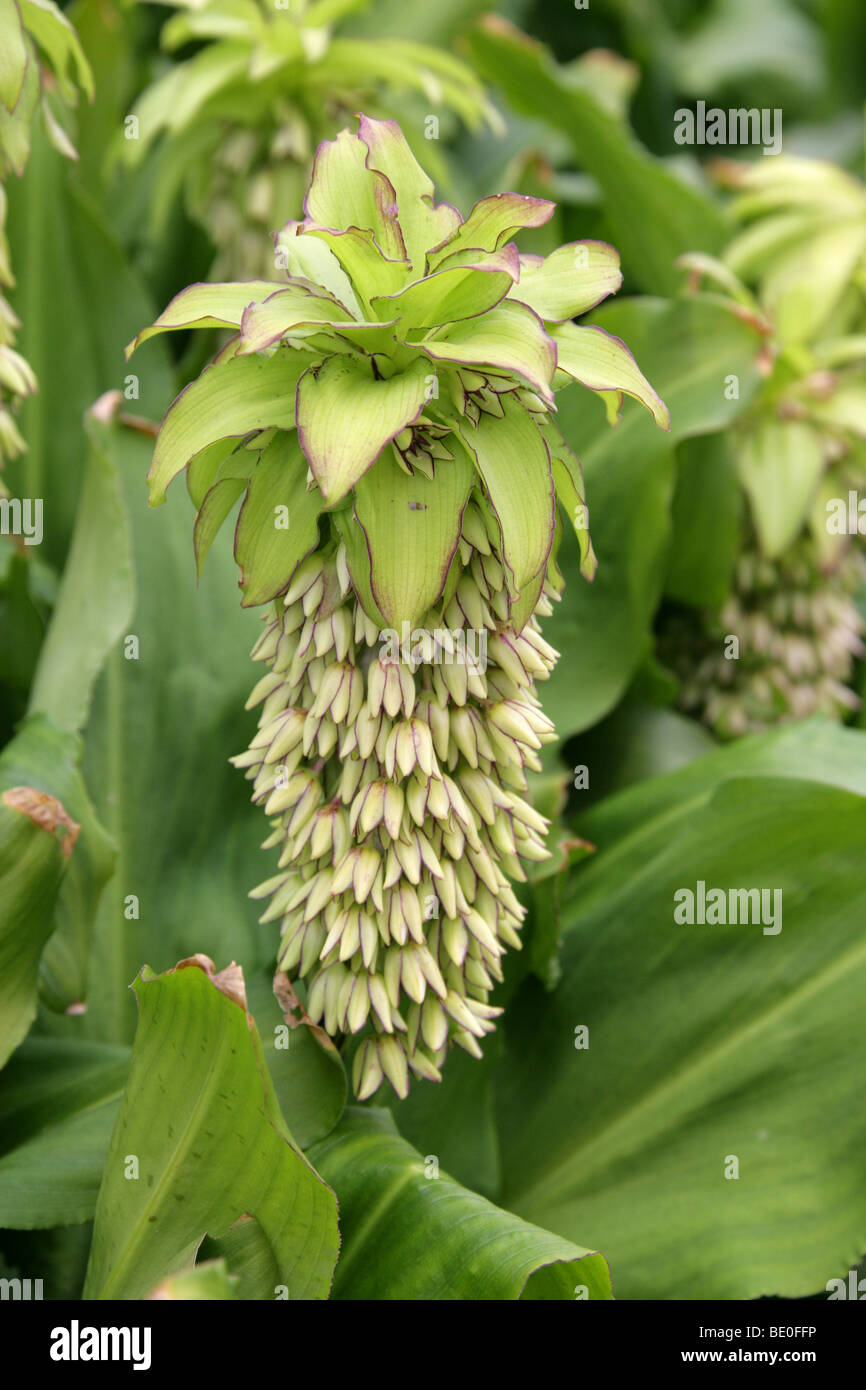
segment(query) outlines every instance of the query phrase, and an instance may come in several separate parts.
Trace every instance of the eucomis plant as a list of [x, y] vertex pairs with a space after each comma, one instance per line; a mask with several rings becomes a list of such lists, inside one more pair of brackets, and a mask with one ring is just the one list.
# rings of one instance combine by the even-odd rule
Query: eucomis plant
[[[268, 273], [268, 235], [302, 199], [317, 143], [360, 110], [389, 117], [399, 101], [405, 127], [407, 105], [414, 111], [412, 141], [427, 144], [433, 158], [440, 120], [461, 120], [472, 130], [484, 123], [497, 130], [502, 124], [471, 67], [453, 55], [434, 46], [390, 35], [367, 38], [342, 33], [342, 20], [367, 5], [364, 0], [165, 0], [175, 11], [162, 27], [161, 44], [167, 54], [183, 53], [140, 94], [131, 111], [135, 123], [118, 142], [125, 161], [135, 165], [153, 150], [158, 165], [153, 206], [155, 232], [160, 235], [165, 218], [181, 189], [190, 215], [205, 228], [217, 251], [212, 273], [216, 276], [243, 276]], [[201, 45], [188, 56], [191, 43]]]
[[452, 1041], [476, 1055], [499, 1010], [488, 1003], [505, 947], [519, 947], [522, 910], [509, 883], [545, 854], [546, 823], [526, 798], [526, 770], [538, 768], [537, 750], [555, 735], [535, 692], [557, 658], [538, 626], [561, 585], [553, 558], [562, 512], [577, 529], [585, 576], [595, 571], [578, 462], [554, 425], [554, 388], [576, 380], [600, 395], [613, 424], [627, 392], [668, 428], [668, 412], [621, 341], [570, 321], [618, 289], [621, 279], [616, 251], [599, 241], [562, 246], [546, 259], [520, 254], [510, 237], [551, 218], [553, 203], [507, 193], [481, 199], [465, 220], [435, 193], [395, 123], [362, 118], [357, 134], [346, 130], [317, 150], [303, 221], [291, 221], [274, 240], [278, 281], [190, 286], [132, 344], [164, 330], [221, 325], [235, 335], [168, 410], [157, 439], [149, 479], [153, 505], [184, 467], [196, 509], [195, 548], [200, 565], [220, 523], [241, 497], [234, 542], [244, 605], [270, 604], [253, 657], [268, 667], [248, 702], [262, 711], [251, 747], [237, 757], [271, 826], [265, 846], [279, 851], [278, 869], [252, 896], [270, 901], [262, 920], [280, 923], [279, 967], [305, 983], [308, 1014], [332, 1035], [354, 1036], [354, 1091], [365, 1099], [387, 1078], [402, 1097], [413, 1074], [436, 1081]]
[[[860, 181], [827, 162], [784, 156], [747, 165], [720, 164], [722, 179], [737, 190], [730, 211], [736, 231], [720, 262], [701, 256], [682, 258], [695, 277], [706, 276], [738, 315], [752, 321], [762, 334], [763, 384], [732, 432], [738, 475], [745, 498], [747, 522], [729, 599], [720, 611], [703, 614], [697, 626], [676, 621], [664, 646], [682, 676], [681, 703], [727, 737], [816, 713], [839, 719], [859, 703], [851, 685], [855, 661], [863, 652], [863, 623], [856, 598], [864, 586], [864, 535], [848, 497], [862, 495], [866, 477], [866, 190]], [[739, 637], [739, 659], [727, 660], [724, 649], [727, 635]]]

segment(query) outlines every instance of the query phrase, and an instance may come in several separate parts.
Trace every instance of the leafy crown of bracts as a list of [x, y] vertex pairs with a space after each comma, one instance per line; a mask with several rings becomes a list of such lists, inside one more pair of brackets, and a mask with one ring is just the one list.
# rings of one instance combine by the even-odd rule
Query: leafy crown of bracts
[[[552, 421], [554, 388], [576, 379], [600, 395], [614, 424], [625, 392], [643, 403], [666, 429], [668, 412], [621, 341], [597, 327], [580, 327], [569, 321], [616, 291], [622, 281], [616, 251], [597, 240], [564, 245], [545, 258], [519, 254], [510, 236], [549, 221], [554, 203], [509, 193], [482, 198], [464, 221], [452, 205], [435, 203], [433, 184], [415, 160], [397, 124], [360, 117], [357, 134], [347, 130], [318, 148], [302, 221], [290, 221], [275, 238], [275, 264], [284, 279], [190, 286], [128, 348], [128, 354], [155, 333], [194, 327], [234, 328], [236, 334], [170, 408], [159, 432], [149, 476], [151, 505], [163, 502], [167, 486], [184, 467], [198, 511], [194, 538], [199, 566], [220, 524], [243, 492], [234, 545], [245, 605], [260, 605], [286, 590], [299, 564], [317, 546], [319, 516], [325, 511], [345, 545], [352, 582], [367, 615], [381, 627], [416, 621], [445, 593], [467, 497], [476, 482], [500, 530], [512, 624], [519, 630], [538, 598], [555, 532], [555, 494], [578, 532], [585, 574], [595, 572], [578, 463]], [[288, 528], [274, 527], [274, 507], [282, 503], [292, 510]]]

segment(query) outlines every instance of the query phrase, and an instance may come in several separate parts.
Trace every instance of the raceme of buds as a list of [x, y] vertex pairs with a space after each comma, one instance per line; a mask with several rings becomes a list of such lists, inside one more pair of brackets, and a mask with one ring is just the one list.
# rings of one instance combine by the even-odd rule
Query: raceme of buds
[[498, 1011], [489, 1002], [506, 946], [518, 947], [522, 912], [509, 883], [544, 855], [545, 822], [525, 799], [526, 775], [554, 733], [535, 692], [557, 658], [538, 627], [561, 583], [553, 561], [558, 502], [577, 530], [585, 574], [594, 573], [579, 466], [553, 423], [553, 388], [575, 378], [599, 393], [615, 421], [624, 391], [641, 401], [667, 427], [667, 411], [619, 339], [569, 321], [619, 287], [618, 257], [596, 241], [561, 247], [545, 259], [520, 255], [509, 237], [550, 219], [552, 203], [509, 193], [482, 199], [465, 221], [448, 204], [434, 204], [432, 185], [411, 154], [396, 123], [361, 119], [357, 135], [347, 130], [318, 150], [302, 222], [290, 222], [274, 240], [282, 281], [193, 286], [179, 295], [137, 342], [158, 331], [217, 324], [236, 334], [170, 408], [161, 427], [149, 476], [154, 505], [183, 468], [198, 511], [194, 539], [200, 565], [219, 524], [242, 496], [234, 541], [245, 605], [274, 603], [253, 656], [268, 668], [249, 699], [260, 711], [259, 730], [236, 764], [245, 769], [272, 828], [265, 846], [279, 850], [278, 871], [254, 892], [269, 902], [262, 920], [281, 923], [280, 967], [307, 985], [307, 1012], [331, 1034], [354, 1037], [353, 1087], [365, 1099], [386, 1079], [403, 1096], [411, 1075], [437, 1080], [451, 1042], [477, 1055]]

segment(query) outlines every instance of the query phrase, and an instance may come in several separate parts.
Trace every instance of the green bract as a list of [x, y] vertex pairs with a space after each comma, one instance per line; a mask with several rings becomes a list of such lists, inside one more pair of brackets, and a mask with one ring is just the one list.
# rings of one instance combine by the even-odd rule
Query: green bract
[[358, 134], [345, 131], [318, 149], [302, 222], [290, 222], [274, 240], [282, 281], [193, 286], [181, 293], [135, 343], [164, 330], [217, 325], [237, 330], [213, 362], [175, 401], [162, 423], [149, 476], [154, 505], [184, 467], [197, 509], [195, 544], [199, 563], [234, 502], [243, 497], [234, 538], [245, 604], [277, 601], [254, 656], [270, 665], [249, 703], [263, 705], [259, 731], [236, 763], [246, 769], [274, 830], [265, 844], [282, 847], [278, 873], [255, 892], [272, 900], [262, 920], [281, 922], [280, 967], [307, 980], [309, 1014], [331, 1033], [364, 1034], [355, 1054], [355, 1091], [367, 1097], [385, 1077], [404, 1095], [409, 1071], [436, 1080], [450, 1039], [475, 1052], [497, 1011], [488, 1002], [504, 945], [518, 946], [522, 910], [505, 876], [525, 878], [524, 862], [543, 859], [546, 823], [521, 796], [541, 745], [555, 736], [534, 691], [556, 659], [537, 626], [558, 589], [555, 565], [556, 498], [580, 537], [584, 574], [595, 572], [578, 463], [554, 425], [554, 387], [576, 379], [601, 395], [612, 422], [629, 393], [667, 427], [667, 411], [620, 340], [570, 320], [619, 288], [618, 256], [602, 242], [577, 242], [543, 259], [519, 254], [510, 236], [550, 219], [553, 203], [508, 193], [480, 200], [466, 220], [434, 193], [396, 124], [360, 118]]

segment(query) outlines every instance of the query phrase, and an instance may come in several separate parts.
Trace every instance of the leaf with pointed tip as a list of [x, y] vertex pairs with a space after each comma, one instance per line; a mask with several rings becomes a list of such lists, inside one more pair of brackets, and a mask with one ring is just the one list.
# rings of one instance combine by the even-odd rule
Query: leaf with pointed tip
[[251, 304], [265, 299], [276, 291], [287, 288], [281, 283], [261, 280], [242, 282], [212, 283], [195, 283], [177, 294], [153, 323], [141, 331], [125, 349], [127, 359], [148, 339], [160, 333], [191, 328], [240, 327], [245, 308]]
[[630, 351], [623, 342], [599, 327], [580, 327], [571, 323], [554, 325], [550, 331], [557, 347], [557, 367], [561, 372], [600, 394], [612, 393], [613, 405], [608, 399], [606, 406], [611, 424], [616, 424], [623, 393], [630, 395], [649, 410], [658, 426], [665, 430], [670, 430], [670, 415], [667, 407], [641, 372]]
[[[294, 1299], [327, 1297], [338, 1248], [336, 1205], [333, 1194], [295, 1147], [278, 1107], [254, 1021], [244, 1005], [242, 976], [238, 967], [215, 974], [212, 962], [199, 955], [156, 977], [145, 968], [133, 987], [139, 1003], [139, 1021], [125, 1095], [108, 1155], [97, 1207], [84, 1297], [132, 1299], [145, 1296], [159, 1280], [188, 1265], [204, 1233], [222, 1236], [244, 1212], [256, 1217], [271, 1246], [281, 1279]], [[127, 1181], [124, 1168], [131, 1153], [140, 1163], [140, 1181]]]
[[303, 209], [309, 219], [323, 227], [341, 231], [354, 227], [371, 232], [382, 253], [389, 258], [404, 259], [406, 253], [397, 213], [396, 193], [387, 175], [367, 167], [368, 148], [358, 136], [345, 129], [332, 141], [322, 141], [315, 155], [310, 184]]
[[467, 365], [474, 368], [487, 367], [512, 374], [548, 401], [552, 401], [551, 383], [556, 363], [555, 345], [536, 314], [521, 304], [506, 299], [481, 317], [463, 320], [440, 331], [415, 346], [435, 360]]
[[504, 414], [501, 419], [483, 412], [476, 427], [465, 419], [460, 426], [461, 436], [475, 460], [502, 533], [502, 547], [512, 599], [518, 599], [527, 587], [544, 575], [552, 543], [555, 520], [554, 490], [549, 451], [535, 421], [520, 403], [507, 396], [502, 398]]
[[374, 599], [371, 584], [371, 560], [365, 537], [350, 511], [339, 511], [333, 514], [333, 523], [346, 552], [347, 563], [351, 580], [360, 604], [370, 620], [383, 630], [388, 625], [379, 610]]
[[420, 358], [405, 371], [385, 380], [374, 378], [369, 362], [346, 356], [328, 358], [317, 368], [312, 366], [299, 380], [297, 392], [298, 438], [328, 507], [334, 505], [357, 483], [388, 443], [419, 415], [428, 399], [426, 365]]
[[364, 533], [371, 558], [371, 587], [377, 606], [388, 625], [401, 633], [404, 620], [413, 628], [441, 596], [459, 539], [462, 517], [474, 478], [474, 469], [468, 455], [457, 453], [454, 460], [438, 464], [432, 481], [417, 472], [411, 478], [397, 462], [393, 449], [388, 449], [358, 483], [355, 490], [354, 514]]
[[548, 223], [557, 206], [551, 201], [515, 193], [499, 193], [481, 199], [473, 207], [468, 217], [444, 244], [435, 248], [428, 258], [428, 264], [432, 270], [445, 258], [461, 251], [472, 249], [494, 251], [510, 240], [513, 235], [524, 228], [536, 228]]
[[588, 522], [588, 511], [585, 498], [585, 489], [579, 459], [567, 443], [555, 423], [549, 418], [543, 420], [540, 427], [550, 454], [554, 483], [557, 497], [563, 510], [570, 520], [578, 541], [580, 556], [580, 573], [590, 581], [594, 578], [597, 567], [597, 560], [593, 549]]
[[401, 333], [435, 327], [484, 314], [502, 301], [514, 286], [520, 272], [520, 265], [516, 248], [510, 244], [500, 251], [488, 254], [469, 253], [455, 265], [448, 261], [430, 275], [407, 286], [396, 294], [389, 296], [375, 296], [370, 304], [375, 312], [401, 318]]
[[268, 359], [255, 356], [235, 358], [205, 368], [199, 377], [182, 391], [169, 408], [162, 423], [148, 474], [151, 507], [164, 503], [167, 486], [197, 453], [220, 439], [241, 437], [253, 431], [272, 427], [289, 429], [295, 424], [294, 391], [309, 359], [297, 351], [290, 354], [279, 351]]
[[193, 543], [197, 577], [201, 577], [203, 567], [209, 550], [235, 504], [244, 492], [245, 480], [236, 476], [226, 476], [217, 479], [208, 490], [197, 512], [193, 529]]
[[584, 313], [618, 290], [622, 282], [619, 257], [615, 249], [604, 242], [589, 240], [562, 245], [547, 257], [520, 256], [520, 279], [509, 292], [509, 296], [533, 309], [544, 322], [562, 322]]
[[311, 1150], [311, 1159], [338, 1193], [344, 1248], [336, 1273], [333, 1298], [349, 1300], [574, 1300], [579, 1285], [590, 1300], [611, 1299], [610, 1274], [603, 1256], [522, 1222], [441, 1172], [434, 1182], [427, 1177], [423, 1156], [400, 1137], [388, 1110], [351, 1108], [333, 1133]]
[[316, 545], [318, 537], [318, 518], [323, 506], [322, 495], [317, 488], [307, 489], [307, 463], [295, 432], [280, 431], [263, 451], [252, 472], [236, 527], [234, 554], [241, 571], [239, 583], [243, 591], [243, 606], [249, 607], [268, 602], [287, 587], [297, 566]]
[[53, 0], [20, 0], [21, 17], [26, 28], [48, 59], [60, 91], [70, 105], [75, 103], [79, 87], [89, 101], [93, 99], [94, 85], [90, 67], [75, 29]]
[[435, 190], [432, 181], [415, 158], [397, 122], [393, 120], [379, 121], [360, 115], [358, 135], [369, 151], [366, 163], [368, 169], [377, 171], [388, 179], [396, 194], [398, 217], [406, 252], [413, 269], [422, 271], [427, 250], [442, 240], [459, 222], [459, 214], [449, 204], [433, 205]]

